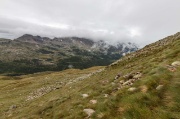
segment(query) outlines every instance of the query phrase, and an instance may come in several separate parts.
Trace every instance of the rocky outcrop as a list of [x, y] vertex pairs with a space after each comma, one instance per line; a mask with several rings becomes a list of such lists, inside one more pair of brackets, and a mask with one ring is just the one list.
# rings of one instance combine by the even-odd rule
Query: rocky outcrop
[[[130, 87], [128, 90], [128, 91], [132, 92], [136, 90], [138, 88], [134, 87], [131, 87], [133, 84], [142, 77], [142, 73], [141, 72], [138, 72], [134, 73], [126, 73], [128, 74], [121, 76], [124, 78], [122, 79], [118, 82], [118, 85], [117, 89], [113, 89], [115, 90], [119, 90], [125, 88], [126, 87]], [[115, 86], [117, 83], [115, 82], [111, 82], [114, 84], [111, 86]], [[115, 81], [118, 79], [113, 80]]]

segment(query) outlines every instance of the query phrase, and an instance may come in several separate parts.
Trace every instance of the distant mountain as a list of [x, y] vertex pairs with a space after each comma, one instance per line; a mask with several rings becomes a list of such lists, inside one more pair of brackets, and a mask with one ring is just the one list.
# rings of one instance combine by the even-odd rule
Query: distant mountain
[[121, 57], [126, 54], [137, 50], [139, 48], [135, 44], [131, 43], [119, 43], [112, 45], [102, 40], [98, 41], [94, 41], [90, 39], [85, 38], [73, 37], [68, 37], [54, 38], [52, 39], [47, 37], [35, 36], [26, 34], [14, 40], [4, 39], [0, 39], [0, 73], [32, 73], [41, 71], [62, 70], [69, 68], [77, 68], [82, 69], [87, 68], [93, 66], [100, 66], [107, 65], [113, 62]]

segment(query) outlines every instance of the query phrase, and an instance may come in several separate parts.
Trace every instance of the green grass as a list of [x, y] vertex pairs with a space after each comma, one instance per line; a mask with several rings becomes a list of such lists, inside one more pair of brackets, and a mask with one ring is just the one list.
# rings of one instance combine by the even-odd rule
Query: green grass
[[[179, 40], [176, 40], [171, 43], [163, 47], [156, 47], [156, 49], [151, 51], [145, 48], [144, 51], [149, 51], [147, 56], [138, 52], [138, 56], [127, 60], [126, 56], [116, 65], [106, 67], [103, 71], [90, 76], [89, 74], [105, 67], [95, 67], [83, 70], [71, 69], [59, 72], [46, 72], [20, 76], [0, 76], [0, 118], [5, 119], [37, 119], [41, 118], [46, 119], [82, 119], [88, 117], [83, 111], [83, 109], [88, 108], [94, 109], [96, 111], [90, 118], [96, 119], [100, 118], [105, 119], [173, 119], [180, 119], [180, 94], [179, 96], [180, 88], [180, 67], [177, 67], [175, 72], [168, 71], [167, 65], [169, 65], [175, 61], [180, 61], [180, 53]], [[130, 73], [131, 72], [141, 72], [143, 77], [136, 81], [132, 86], [137, 88], [137, 90], [132, 92], [128, 91], [128, 87], [118, 90], [117, 89], [119, 85], [119, 81], [125, 79], [122, 77], [115, 81], [114, 78], [119, 72], [123, 75]], [[53, 89], [45, 94], [27, 101], [27, 97], [33, 94], [36, 95], [36, 92], [41, 89], [49, 87], [56, 88], [58, 89]], [[89, 101], [93, 99], [97, 100], [97, 104], [91, 104]], [[158, 85], [163, 85], [163, 89], [155, 90]], [[88, 98], [82, 98], [82, 94], [89, 94]], [[13, 105], [17, 105], [16, 109], [9, 109]], [[108, 97], [104, 97], [104, 94], [108, 94]]]

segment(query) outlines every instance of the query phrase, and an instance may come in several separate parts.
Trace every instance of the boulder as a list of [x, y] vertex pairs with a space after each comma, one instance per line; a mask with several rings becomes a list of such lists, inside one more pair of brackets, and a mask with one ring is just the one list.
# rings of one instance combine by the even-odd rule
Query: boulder
[[90, 100], [91, 105], [92, 104], [96, 104], [97, 102], [97, 100]]
[[175, 66], [180, 66], [180, 61], [176, 61], [171, 64], [171, 65], [177, 67]]
[[87, 94], [82, 94], [82, 97], [85, 98], [89, 97], [89, 95]]
[[124, 80], [122, 80], [118, 83], [123, 84], [124, 82]]
[[132, 87], [128, 89], [128, 91], [133, 92], [138, 89], [136, 87]]
[[120, 73], [116, 75], [114, 79], [117, 80], [120, 76], [121, 78], [121, 73]]
[[139, 73], [135, 75], [134, 74], [133, 78], [138, 79], [142, 77], [142, 75], [143, 74]]
[[130, 85], [132, 82], [128, 80], [128, 81], [125, 82], [121, 85], [125, 86], [126, 85]]
[[104, 97], [108, 97], [108, 94], [104, 94]]
[[96, 112], [92, 109], [84, 109], [83, 112], [85, 112], [88, 116], [89, 117], [94, 113]]
[[163, 87], [163, 85], [158, 85], [156, 88], [156, 90], [161, 90]]

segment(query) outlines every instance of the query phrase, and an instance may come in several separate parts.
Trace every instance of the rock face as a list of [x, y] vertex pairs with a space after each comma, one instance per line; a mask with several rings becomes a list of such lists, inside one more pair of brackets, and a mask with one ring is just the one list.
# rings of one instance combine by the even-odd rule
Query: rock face
[[92, 116], [93, 112], [94, 113], [96, 112], [92, 109], [84, 109], [83, 112], [85, 112], [88, 116], [88, 117]]

